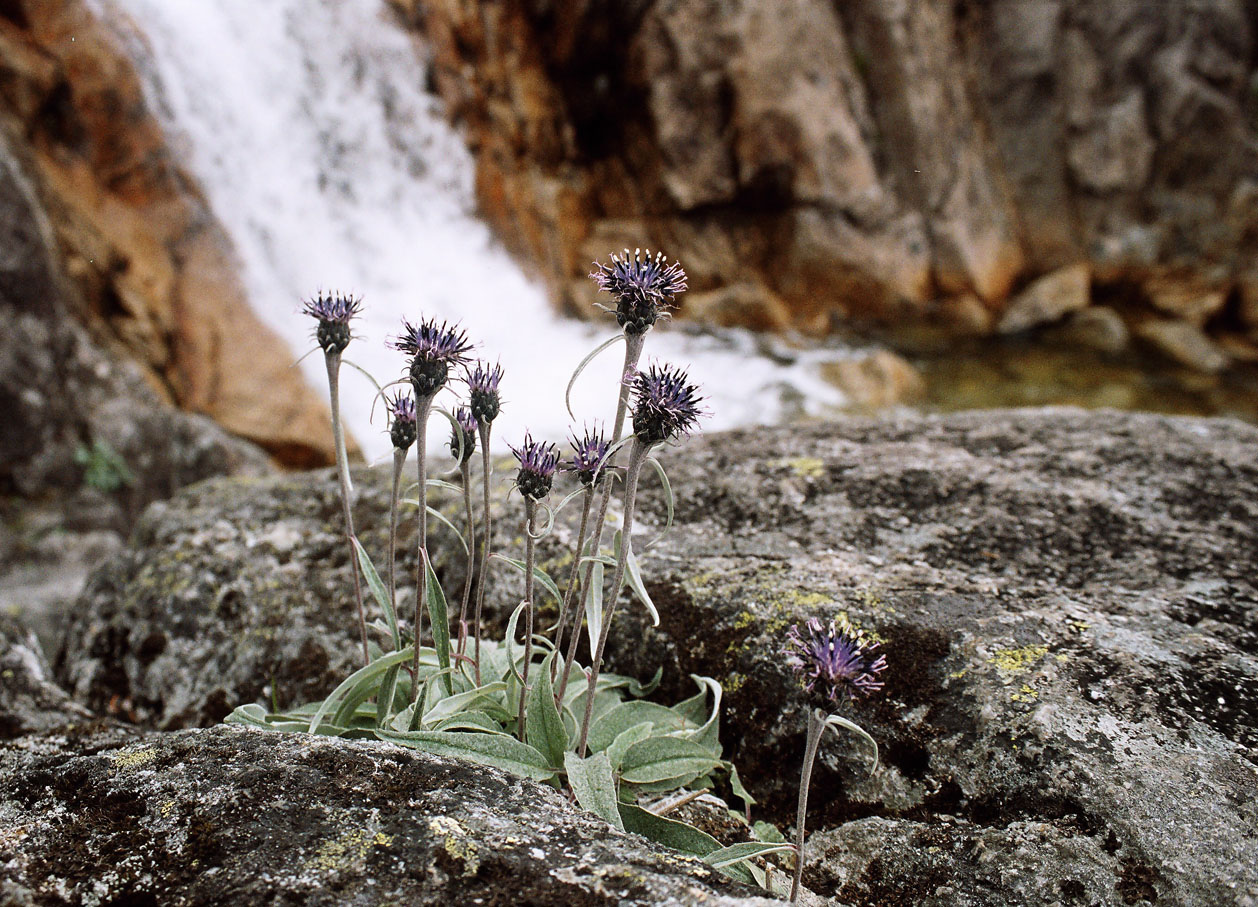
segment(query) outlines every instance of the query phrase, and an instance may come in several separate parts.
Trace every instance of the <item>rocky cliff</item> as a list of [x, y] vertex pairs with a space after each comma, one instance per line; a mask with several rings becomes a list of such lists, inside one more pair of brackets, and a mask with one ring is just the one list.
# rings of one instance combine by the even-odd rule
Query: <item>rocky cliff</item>
[[[1241, 359], [1251, 357], [1258, 312], [1258, 7], [1252, 0], [721, 0], [494, 0], [392, 0], [432, 45], [433, 80], [476, 153], [479, 200], [502, 237], [543, 276], [573, 311], [587, 311], [592, 292], [581, 276], [610, 249], [651, 244], [683, 260], [692, 277], [684, 314], [701, 320], [821, 333], [864, 317], [892, 324], [933, 318], [964, 332], [1016, 331], [1095, 304], [1116, 305], [1142, 338], [1171, 357], [1225, 368], [1228, 352], [1184, 352], [1205, 326]], [[1044, 275], [1051, 283], [1021, 292]]]

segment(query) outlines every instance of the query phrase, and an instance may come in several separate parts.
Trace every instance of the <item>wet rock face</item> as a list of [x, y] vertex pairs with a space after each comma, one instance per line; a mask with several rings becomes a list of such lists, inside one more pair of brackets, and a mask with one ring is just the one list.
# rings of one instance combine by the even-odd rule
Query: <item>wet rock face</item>
[[573, 810], [559, 792], [497, 771], [372, 742], [354, 742], [227, 728], [168, 734], [153, 733], [130, 739], [107, 735], [67, 743], [59, 738], [25, 738], [0, 746], [0, 813], [9, 832], [0, 837], [0, 893], [6, 903], [53, 905], [112, 903], [375, 905], [399, 903], [437, 903], [618, 905], [707, 904], [728, 907], [771, 903], [695, 861], [610, 829], [605, 822]]
[[[641, 559], [662, 623], [651, 629], [638, 604], [623, 600], [608, 651], [615, 669], [645, 677], [664, 667], [663, 702], [691, 694], [688, 672], [715, 676], [726, 686], [722, 739], [765, 816], [786, 828], [792, 821], [806, 703], [780, 652], [790, 624], [842, 612], [880, 638], [889, 664], [884, 693], [842, 708], [881, 743], [882, 766], [869, 778], [870, 753], [854, 736], [827, 736], [812, 787], [810, 888], [849, 903], [907, 904], [1211, 904], [1257, 898], [1258, 726], [1249, 704], [1257, 693], [1258, 468], [1251, 458], [1258, 430], [1232, 421], [1050, 409], [872, 420], [699, 437], [663, 454], [677, 502], [673, 533]], [[356, 631], [333, 476], [205, 483], [149, 511], [128, 552], [100, 571], [78, 609], [57, 670], [74, 691], [99, 707], [122, 703], [145, 722], [170, 726], [214, 720], [231, 706], [259, 697], [272, 676], [285, 705], [326, 693], [356, 662]], [[372, 556], [383, 560], [387, 480], [360, 474], [357, 520]], [[566, 576], [563, 548], [577, 517], [574, 507], [539, 548], [539, 559], [556, 578]], [[653, 478], [641, 487], [639, 547], [657, 534], [666, 512]], [[447, 589], [461, 588], [462, 555], [442, 530], [433, 529], [434, 554]], [[498, 520], [499, 550], [519, 553], [521, 508], [515, 494]], [[487, 604], [500, 614], [523, 593], [515, 575], [498, 566]], [[410, 536], [401, 542], [401, 601], [412, 595]], [[452, 495], [433, 500], [457, 519]]]
[[1171, 266], [1185, 266], [1170, 282], [1224, 292], [1242, 276], [1254, 251], [1254, 194], [1258, 185], [1254, 49], [1258, 26], [1252, 2], [1224, 0], [1209, 3], [1052, 0], [850, 0], [680, 0], [664, 3], [607, 3], [579, 0], [484, 2], [391, 0], [432, 45], [434, 82], [475, 152], [480, 206], [512, 247], [547, 274], [556, 293], [577, 310], [586, 310], [593, 294], [582, 278], [592, 260], [622, 246], [660, 245], [685, 263], [695, 295], [737, 289], [746, 323], [771, 322], [824, 333], [836, 317], [922, 318], [929, 300], [977, 297], [997, 312], [1018, 287], [1066, 265], [1091, 264], [1097, 281], [1154, 285]]

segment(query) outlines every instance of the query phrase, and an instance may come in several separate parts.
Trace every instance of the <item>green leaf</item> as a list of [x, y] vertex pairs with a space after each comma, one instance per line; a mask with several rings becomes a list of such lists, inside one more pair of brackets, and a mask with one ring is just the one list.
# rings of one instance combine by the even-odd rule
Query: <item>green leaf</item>
[[[533, 570], [534, 579], [553, 597], [557, 603], [562, 603], [562, 596], [553, 580], [539, 567], [535, 566]], [[522, 573], [526, 573], [526, 566], [523, 562], [495, 552], [490, 558], [500, 560], [510, 565]]]
[[446, 731], [422, 731], [400, 732], [377, 730], [376, 734], [383, 740], [435, 754], [456, 757], [499, 768], [517, 775], [540, 781], [548, 781], [556, 777], [556, 772], [547, 765], [545, 756], [532, 746], [505, 735]]
[[584, 809], [601, 817], [622, 832], [626, 829], [619, 813], [615, 782], [607, 755], [601, 752], [584, 759], [571, 752], [566, 752], [563, 758], [568, 781], [578, 802]]
[[752, 832], [758, 840], [769, 843], [786, 843], [786, 838], [778, 828], [770, 823], [763, 821], [757, 821], [752, 826]]
[[371, 592], [384, 613], [389, 630], [392, 637], [394, 650], [401, 649], [401, 640], [394, 603], [365, 549], [356, 537], [352, 538], [358, 561]]
[[674, 497], [670, 482], [660, 462], [654, 457], [648, 457], [646, 461], [653, 467], [660, 479], [665, 496], [666, 508], [666, 520], [663, 529], [642, 548], [644, 552], [653, 547], [666, 536], [672, 526], [674, 515]]
[[446, 599], [426, 552], [421, 551], [424, 558], [427, 581], [427, 592], [426, 596], [438, 665], [441, 671], [446, 672], [443, 676], [442, 681], [448, 695], [453, 693], [451, 674], [451, 652], [448, 613]]
[[236, 708], [224, 719], [223, 723], [268, 729], [272, 729], [267, 720], [268, 716], [262, 706], [255, 704], [246, 704]]
[[591, 751], [598, 751], [606, 749], [620, 733], [642, 722], [649, 722], [656, 733], [664, 733], [684, 728], [684, 719], [669, 708], [655, 703], [643, 701], [631, 701], [618, 704], [596, 720], [592, 722], [588, 739]]
[[877, 742], [861, 727], [848, 719], [835, 715], [828, 715], [825, 720], [825, 727], [830, 728], [843, 728], [853, 732], [868, 742], [873, 747], [873, 764], [870, 770], [870, 776], [876, 771], [879, 759], [879, 752]]
[[755, 842], [744, 842], [721, 848], [702, 857], [703, 861], [716, 868], [723, 868], [755, 858], [774, 853], [789, 851], [794, 849], [792, 845], [786, 844]]
[[466, 711], [445, 719], [430, 729], [434, 731], [465, 730], [475, 731], [479, 730], [506, 736], [510, 736], [503, 728], [501, 722], [482, 711]]
[[662, 679], [663, 673], [663, 667], [659, 665], [650, 680], [643, 684], [633, 678], [625, 678], [628, 682], [627, 689], [630, 694], [636, 698], [641, 698], [649, 695], [657, 689]]
[[664, 736], [655, 736], [634, 744], [626, 751], [622, 761], [620, 772], [623, 781], [637, 785], [657, 785], [667, 782], [673, 787], [679, 787], [720, 766], [720, 760], [712, 757], [706, 747], [684, 738]]
[[492, 698], [494, 694], [505, 691], [507, 685], [501, 681], [495, 681], [469, 691], [444, 697], [431, 706], [423, 715], [420, 723], [422, 728], [428, 729], [435, 724], [465, 711], [485, 711], [480, 707], [484, 699], [490, 706], [498, 704]]
[[649, 721], [637, 724], [621, 732], [605, 750], [609, 761], [614, 771], [619, 771], [623, 762], [624, 754], [631, 746], [645, 739], [651, 735], [652, 725]]
[[401, 669], [401, 665], [394, 665], [387, 672], [380, 686], [377, 696], [377, 710], [376, 721], [377, 725], [382, 727], [387, 725], [392, 714], [397, 692], [397, 680]]
[[[504, 637], [504, 644], [507, 662], [506, 666], [510, 673], [511, 678], [521, 685], [523, 684], [523, 678], [517, 666], [514, 651], [515, 646], [514, 639], [517, 624], [521, 615], [527, 607], [527, 602], [522, 602], [512, 613], [509, 619]], [[521, 656], [520, 662], [524, 661]]]
[[624, 333], [619, 333], [599, 345], [582, 360], [572, 374], [565, 391], [565, 404], [571, 418], [575, 420], [575, 415], [572, 410], [570, 398], [571, 392], [579, 376], [593, 359], [602, 352], [616, 343], [625, 339]]
[[745, 788], [738, 773], [736, 766], [731, 762], [722, 763], [727, 770], [729, 777], [729, 781], [733, 794], [741, 799], [744, 805], [748, 809], [757, 802], [755, 799]]
[[617, 806], [626, 831], [637, 834], [676, 850], [702, 858], [721, 849], [721, 844], [712, 836], [686, 823], [656, 815], [638, 806], [621, 802]]
[[529, 743], [546, 756], [550, 765], [557, 768], [563, 766], [567, 747], [567, 735], [562, 718], [555, 703], [555, 697], [550, 675], [550, 666], [556, 656], [552, 652], [541, 664], [537, 679], [529, 693], [527, 705], [526, 735]]
[[[691, 674], [691, 678], [700, 688], [700, 694], [674, 707], [674, 711], [680, 712], [689, 720], [696, 724], [703, 722], [690, 736], [692, 740], [704, 746], [719, 759], [721, 755], [721, 747], [719, 741], [719, 719], [722, 696], [722, 685], [713, 678]], [[706, 715], [701, 711], [696, 712], [694, 718], [687, 708], [693, 709], [694, 699], [699, 699], [698, 707], [702, 709], [709, 689], [713, 695], [713, 703], [710, 711]]]
[[591, 657], [592, 659], [597, 646], [597, 641], [601, 632], [602, 618], [602, 605], [604, 570], [603, 564], [595, 562], [591, 567], [585, 602], [585, 614]]
[[374, 661], [356, 671], [343, 681], [318, 707], [310, 721], [307, 730], [311, 733], [318, 733], [320, 725], [329, 712], [336, 706], [341, 699], [366, 679], [384, 674], [390, 666], [407, 662], [413, 655], [413, 648], [409, 646], [399, 652], [395, 652]]

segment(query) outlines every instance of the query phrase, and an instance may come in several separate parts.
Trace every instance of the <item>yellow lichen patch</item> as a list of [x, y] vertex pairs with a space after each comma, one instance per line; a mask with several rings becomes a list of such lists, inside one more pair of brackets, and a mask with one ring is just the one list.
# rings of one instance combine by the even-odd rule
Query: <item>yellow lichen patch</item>
[[127, 770], [136, 768], [156, 760], [157, 756], [156, 750], [150, 748], [129, 752], [119, 752], [112, 755], [110, 761], [116, 770]]
[[756, 619], [754, 614], [748, 610], [744, 610], [737, 615], [734, 620], [732, 625], [733, 629], [738, 630], [745, 629], [753, 624]]
[[1079, 620], [1071, 623], [1072, 628], [1077, 632], [1081, 633], [1091, 628], [1091, 624], [1085, 621]]
[[953, 672], [948, 675], [950, 679], [959, 679], [963, 677], [968, 673], [968, 669], [964, 668], [957, 671]]
[[364, 862], [372, 847], [387, 847], [393, 842], [392, 836], [379, 832], [373, 832], [363, 829], [351, 829], [337, 838], [324, 842], [307, 862], [304, 869], [322, 872], [332, 872], [346, 870], [359, 863]]
[[798, 476], [809, 479], [818, 479], [823, 477], [826, 472], [824, 460], [813, 457], [801, 457], [775, 461], [774, 466], [788, 468]]
[[1024, 683], [1019, 691], [1011, 695], [1011, 701], [1016, 702], [1031, 702], [1037, 700], [1039, 696], [1039, 691]]
[[465, 830], [455, 819], [439, 816], [428, 819], [430, 831], [436, 836], [444, 836], [443, 847], [451, 857], [463, 863], [464, 867], [463, 877], [475, 876], [479, 869], [478, 847], [475, 842], [467, 838]]
[[722, 686], [725, 693], [733, 693], [738, 691], [746, 682], [746, 676], [740, 673], [734, 672], [726, 677]]
[[176, 806], [176, 802], [172, 800], [169, 800], [162, 803], [159, 808], [159, 812], [162, 817], [169, 817], [174, 811]]
[[988, 662], [993, 664], [1001, 674], [1005, 682], [1009, 682], [1015, 676], [1023, 673], [1048, 652], [1048, 647], [1043, 645], [1030, 645], [1016, 648], [999, 649], [993, 652]]

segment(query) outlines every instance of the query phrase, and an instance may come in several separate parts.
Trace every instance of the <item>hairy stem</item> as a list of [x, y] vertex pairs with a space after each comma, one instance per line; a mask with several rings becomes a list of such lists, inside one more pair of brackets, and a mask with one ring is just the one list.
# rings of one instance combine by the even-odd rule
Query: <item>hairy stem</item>
[[325, 357], [328, 377], [332, 427], [340, 489], [344, 513], [346, 538], [349, 549], [351, 571], [353, 575], [356, 606], [365, 665], [370, 662], [365, 616], [357, 553], [354, 545], [355, 533], [352, 514], [352, 499], [353, 493], [349, 473], [344, 430], [341, 420], [339, 402], [339, 371], [341, 360], [341, 354], [328, 352]]
[[464, 459], [460, 464], [466, 519], [466, 536], [468, 544], [468, 554], [466, 572], [459, 617], [459, 632], [457, 652], [462, 656], [465, 652], [467, 633], [467, 614], [475, 569], [476, 540], [473, 510], [470, 485], [471, 475], [470, 459]]
[[[591, 691], [595, 690], [601, 666], [603, 654], [628, 560], [632, 552], [632, 531], [637, 485], [644, 464], [652, 446], [635, 438], [630, 447], [630, 456], [626, 469], [624, 499], [624, 515], [621, 539], [621, 547], [609, 593], [604, 605], [601, 629], [592, 661]], [[592, 692], [586, 702], [578, 753], [581, 757], [585, 756], [594, 698]]]
[[826, 727], [824, 713], [817, 709], [810, 709], [807, 730], [805, 756], [802, 764], [797, 813], [795, 846], [796, 850], [796, 868], [790, 896], [791, 903], [797, 902], [804, 869], [804, 845], [806, 814], [808, 794], [812, 773], [821, 738]]
[[525, 586], [526, 621], [524, 659], [518, 708], [518, 720], [517, 724], [518, 736], [521, 741], [526, 741], [526, 705], [534, 629], [534, 582], [533, 571], [535, 559], [536, 501], [525, 495], [526, 533]]
[[396, 545], [399, 505], [399, 492], [407, 453], [405, 449], [395, 448], [393, 469], [392, 492], [390, 506], [390, 524], [388, 558], [388, 588], [389, 600], [392, 604], [396, 613], [397, 602], [396, 593]]
[[416, 442], [417, 460], [418, 496], [417, 585], [414, 619], [415, 637], [414, 639], [412, 701], [417, 701], [420, 692], [419, 671], [422, 631], [422, 617], [427, 595], [427, 526], [426, 451], [427, 421], [431, 411], [433, 397], [420, 397], [416, 394], [417, 436]]
[[[583, 554], [594, 490], [594, 485], [586, 487], [583, 497], [583, 509], [575, 546], [573, 563], [561, 607], [554, 643], [556, 652], [562, 651], [562, 642], [575, 591], [579, 586], [579, 566]], [[578, 615], [573, 633], [579, 634], [580, 620]], [[561, 692], [566, 685], [566, 674], [560, 684]], [[557, 662], [552, 662], [552, 682], [554, 679], [553, 675]]]
[[478, 423], [478, 431], [482, 454], [483, 492], [483, 514], [484, 530], [480, 561], [474, 620], [474, 659], [477, 685], [481, 685], [481, 667], [480, 650], [482, 611], [488, 576], [488, 561], [492, 540], [492, 524], [490, 502], [490, 482], [492, 465], [489, 450], [491, 423]]

